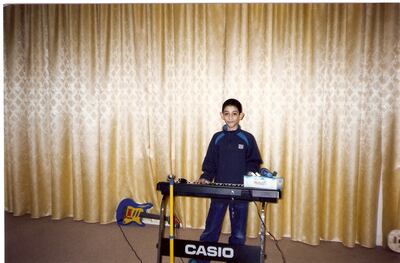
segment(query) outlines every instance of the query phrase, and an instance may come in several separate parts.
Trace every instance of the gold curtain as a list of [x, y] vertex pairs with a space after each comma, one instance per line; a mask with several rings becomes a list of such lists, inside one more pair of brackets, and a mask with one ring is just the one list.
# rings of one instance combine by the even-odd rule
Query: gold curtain
[[[222, 101], [233, 96], [242, 102], [246, 116], [240, 125], [255, 135], [266, 167], [277, 171], [285, 180], [283, 199], [267, 208], [268, 229], [279, 238], [283, 236], [315, 245], [321, 240], [337, 240], [350, 247], [357, 243], [369, 247], [375, 246], [378, 216], [382, 217], [383, 238], [392, 229], [400, 227], [400, 135], [399, 131], [400, 79], [400, 4], [178, 4], [76, 5], [10, 5], [4, 8], [4, 44], [5, 180], [5, 209], [17, 215], [29, 213], [33, 217], [50, 216], [55, 219], [70, 217], [88, 222], [113, 223], [116, 206], [122, 198], [129, 197], [138, 202], [153, 202], [156, 213], [162, 196], [155, 190], [156, 182], [166, 180], [168, 173], [194, 181], [201, 174], [201, 164], [211, 136], [223, 126], [219, 114]], [[178, 197], [177, 212], [186, 227], [203, 228], [209, 200]], [[248, 236], [257, 236], [259, 224], [254, 204], [249, 211]], [[378, 215], [378, 195], [382, 183], [382, 215]], [[223, 232], [229, 231], [229, 224], [225, 224]]]

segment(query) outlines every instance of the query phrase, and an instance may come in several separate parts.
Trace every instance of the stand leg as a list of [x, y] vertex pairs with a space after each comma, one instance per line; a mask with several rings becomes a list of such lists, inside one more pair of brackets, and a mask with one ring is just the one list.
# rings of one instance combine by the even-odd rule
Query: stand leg
[[164, 195], [162, 199], [160, 210], [160, 220], [159, 231], [159, 235], [157, 251], [157, 262], [160, 263], [162, 262], [161, 249], [161, 244], [163, 236], [164, 236], [165, 222], [166, 211], [165, 210], [167, 198], [169, 196]]
[[174, 216], [174, 178], [171, 174], [169, 177], [168, 175], [169, 180], [170, 200], [169, 210], [170, 214], [169, 226], [170, 232], [169, 236], [170, 250], [170, 263], [174, 263], [174, 224], [173, 220]]
[[262, 263], [264, 262], [265, 252], [265, 215], [265, 204], [266, 203], [262, 202], [261, 211], [260, 210], [261, 215], [260, 230], [260, 263]]

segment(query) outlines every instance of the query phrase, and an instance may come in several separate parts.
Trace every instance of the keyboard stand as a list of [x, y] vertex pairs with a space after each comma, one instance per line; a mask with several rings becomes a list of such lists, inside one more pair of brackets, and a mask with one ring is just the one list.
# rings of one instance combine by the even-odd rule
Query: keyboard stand
[[[266, 257], [265, 252], [265, 236], [266, 230], [265, 215], [266, 203], [277, 203], [282, 196], [280, 190], [273, 190], [253, 188], [248, 188], [238, 187], [234, 185], [216, 185], [182, 184], [177, 183], [174, 187], [174, 196], [200, 197], [207, 198], [217, 198], [233, 200], [240, 200], [252, 202], [261, 202], [260, 221], [260, 242], [259, 246], [237, 245], [231, 245], [223, 243], [211, 242], [203, 242], [191, 240], [184, 240], [174, 239], [174, 257], [180, 257], [206, 259], [225, 261], [237, 260], [234, 262], [246, 262], [250, 257], [255, 262], [263, 263]], [[163, 195], [160, 210], [160, 215], [159, 236], [157, 246], [157, 263], [162, 263], [162, 256], [166, 256], [170, 255], [169, 247], [170, 239], [164, 238], [164, 234], [166, 219], [166, 211], [167, 201], [169, 197], [169, 182], [159, 182], [156, 189]]]
[[260, 210], [261, 215], [260, 229], [260, 263], [263, 263], [265, 259], [266, 255], [264, 252], [265, 250], [265, 212], [265, 202], [262, 202], [261, 211]]
[[[162, 261], [161, 249], [162, 239], [164, 235], [165, 226], [166, 210], [165, 210], [167, 199], [170, 196], [164, 195], [163, 196], [160, 209], [160, 217], [159, 234], [157, 246], [157, 263], [161, 263]], [[173, 220], [170, 220], [170, 223], [173, 223]]]
[[[162, 248], [163, 241], [165, 226], [166, 210], [166, 206], [169, 195], [164, 195], [161, 202], [160, 213], [160, 219], [159, 232], [157, 248], [157, 263], [162, 263]], [[259, 257], [260, 263], [264, 263], [266, 257], [265, 252], [265, 202], [262, 202], [262, 204], [260, 214], [260, 220], [261, 218], [260, 227], [260, 242]]]

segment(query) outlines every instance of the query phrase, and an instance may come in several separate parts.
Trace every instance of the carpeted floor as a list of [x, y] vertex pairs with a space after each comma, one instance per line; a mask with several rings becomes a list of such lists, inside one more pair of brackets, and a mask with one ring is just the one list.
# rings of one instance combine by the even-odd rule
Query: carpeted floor
[[[90, 224], [70, 219], [52, 220], [48, 217], [37, 219], [32, 219], [28, 215], [16, 217], [6, 211], [5, 216], [5, 263], [12, 263], [64, 263], [68, 262], [85, 263], [140, 262], [125, 239], [119, 227], [115, 224]], [[395, 263], [400, 263], [400, 254], [381, 247], [371, 249], [358, 246], [354, 248], [348, 248], [337, 242], [322, 242], [317, 246], [312, 246], [282, 238], [279, 243], [287, 263], [324, 262], [341, 262], [364, 263], [370, 262]], [[140, 259], [145, 263], [153, 263], [157, 260], [156, 244], [158, 240], [158, 225], [148, 225], [140, 227], [132, 225], [121, 227]], [[266, 246], [267, 258], [265, 262], [272, 262], [281, 263], [283, 260], [273, 241], [267, 239]], [[175, 238], [197, 240], [202, 230], [184, 229], [179, 229]], [[247, 239], [247, 245], [258, 245], [258, 239]], [[187, 259], [176, 258], [175, 263], [187, 262]], [[228, 235], [222, 235], [220, 242], [227, 242]], [[163, 257], [163, 262], [169, 262], [169, 257]], [[248, 263], [252, 263], [251, 258]]]

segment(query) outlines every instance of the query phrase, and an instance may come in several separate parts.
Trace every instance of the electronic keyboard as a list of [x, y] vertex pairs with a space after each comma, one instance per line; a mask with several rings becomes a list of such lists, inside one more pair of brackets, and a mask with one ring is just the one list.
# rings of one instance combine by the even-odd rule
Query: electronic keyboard
[[[244, 187], [243, 185], [237, 184], [229, 184], [217, 183], [203, 184], [191, 183], [174, 183], [174, 195], [179, 196], [206, 197], [211, 198], [215, 198], [237, 200], [251, 201], [268, 202], [276, 203], [281, 197], [281, 190], [274, 190], [255, 188]], [[160, 191], [162, 195], [169, 195], [169, 182], [158, 182], [157, 185], [157, 191]]]

